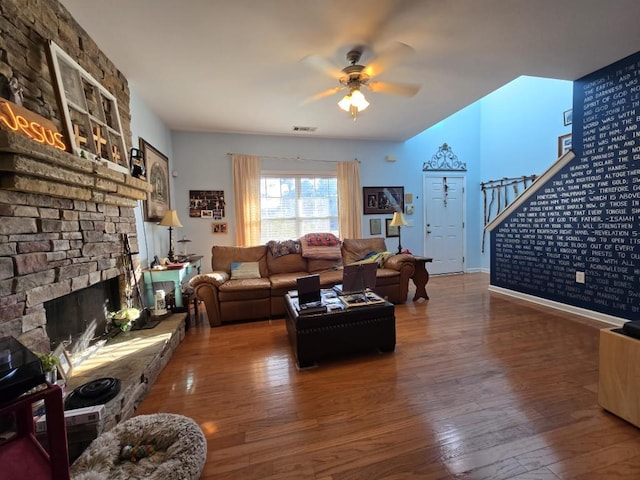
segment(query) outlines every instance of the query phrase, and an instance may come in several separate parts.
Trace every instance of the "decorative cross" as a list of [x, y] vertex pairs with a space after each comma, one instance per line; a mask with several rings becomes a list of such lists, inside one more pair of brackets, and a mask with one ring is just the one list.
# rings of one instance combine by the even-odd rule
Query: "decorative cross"
[[79, 127], [77, 124], [74, 124], [73, 127], [76, 146], [79, 148], [83, 148], [83, 146], [86, 146], [87, 142], [87, 138], [81, 135]]
[[120, 154], [118, 146], [114, 144], [113, 146], [112, 144], [112, 160], [119, 165], [123, 165], [122, 164], [121, 162], [122, 158]]
[[93, 127], [93, 138], [95, 142], [96, 146], [96, 151], [98, 152], [99, 156], [102, 156], [102, 145], [106, 146], [107, 144], [107, 139], [101, 135], [101, 129], [99, 125], [97, 125]]

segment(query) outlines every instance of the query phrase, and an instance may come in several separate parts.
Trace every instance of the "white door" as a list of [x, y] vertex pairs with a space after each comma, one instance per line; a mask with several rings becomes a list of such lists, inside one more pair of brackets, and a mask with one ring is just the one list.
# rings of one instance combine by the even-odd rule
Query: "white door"
[[423, 192], [425, 219], [425, 229], [424, 246], [425, 256], [433, 258], [433, 263], [428, 266], [429, 272], [433, 274], [456, 273], [464, 271], [465, 246], [464, 241], [464, 193], [465, 178], [461, 176], [445, 175], [425, 175], [423, 179]]

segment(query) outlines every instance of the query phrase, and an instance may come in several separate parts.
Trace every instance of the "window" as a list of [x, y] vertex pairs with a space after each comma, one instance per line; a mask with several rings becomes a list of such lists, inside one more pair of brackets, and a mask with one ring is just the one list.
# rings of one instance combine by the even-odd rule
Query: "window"
[[338, 212], [337, 179], [335, 175], [301, 175], [263, 174], [261, 178], [261, 242], [265, 243], [271, 240], [280, 240], [295, 239], [305, 234], [315, 232], [331, 232], [338, 236]]
[[128, 172], [128, 162], [116, 98], [109, 92], [53, 42], [49, 42], [58, 90], [62, 104], [63, 120], [75, 153], [83, 158], [107, 160], [109, 165], [118, 170]]

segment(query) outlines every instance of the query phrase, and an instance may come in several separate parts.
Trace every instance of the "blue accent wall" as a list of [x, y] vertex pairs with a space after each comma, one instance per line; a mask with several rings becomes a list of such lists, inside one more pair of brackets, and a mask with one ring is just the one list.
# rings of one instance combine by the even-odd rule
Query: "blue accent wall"
[[[573, 151], [577, 156], [560, 170], [532, 196], [491, 232], [491, 284], [497, 286], [625, 319], [638, 319], [640, 308], [640, 108], [640, 52], [573, 82]], [[577, 282], [576, 272], [584, 272], [584, 283]]]
[[[429, 160], [443, 143], [448, 143], [460, 160], [467, 164], [466, 185], [466, 266], [467, 270], [489, 270], [489, 238], [487, 233], [485, 253], [482, 253], [483, 225], [483, 201], [480, 185], [483, 181], [543, 173], [558, 159], [556, 138], [570, 132], [571, 127], [563, 124], [563, 112], [572, 108], [572, 82], [554, 79], [523, 76], [518, 78], [405, 142], [405, 151], [413, 172], [421, 172], [423, 162]], [[424, 231], [422, 200], [416, 201], [416, 212], [410, 220], [415, 227], [402, 230], [403, 240], [411, 234], [411, 245], [419, 245]], [[406, 176], [412, 192], [422, 192], [421, 177], [410, 178]]]

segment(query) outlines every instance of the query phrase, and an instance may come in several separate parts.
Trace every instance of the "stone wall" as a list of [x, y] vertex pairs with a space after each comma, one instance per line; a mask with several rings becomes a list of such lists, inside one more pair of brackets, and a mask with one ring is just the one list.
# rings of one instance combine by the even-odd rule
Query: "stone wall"
[[[124, 270], [122, 234], [128, 234], [133, 242], [132, 250], [137, 251], [134, 208], [149, 188], [147, 183], [91, 162], [0, 130], [0, 336], [12, 335], [34, 351], [49, 351], [49, 341], [45, 331], [46, 318], [44, 302], [122, 274]], [[95, 43], [56, 0], [1, 0], [0, 5], [0, 80], [0, 96], [9, 98], [7, 80], [15, 76], [23, 90], [23, 107], [52, 120], [62, 131], [58, 106], [47, 59], [48, 40], [54, 41], [117, 98], [127, 150], [131, 145], [128, 81], [98, 48]]]
[[131, 251], [138, 251], [134, 210], [138, 199], [143, 198], [150, 187], [148, 183], [110, 169], [90, 160], [82, 159], [37, 143], [13, 133], [0, 131], [0, 235], [0, 337], [12, 335], [35, 351], [49, 351], [49, 340], [45, 328], [46, 320], [45, 302], [111, 278], [123, 276], [128, 266], [123, 257], [125, 250], [123, 234], [129, 236]]
[[[130, 111], [129, 112], [130, 94], [127, 80], [57, 0], [1, 0], [0, 5], [0, 74], [9, 79], [15, 76], [23, 89], [24, 107], [52, 120], [62, 132], [61, 119], [53, 86], [52, 75], [49, 69], [47, 57], [48, 41], [52, 40], [58, 45], [108, 91], [117, 98], [122, 129], [128, 151], [131, 146]], [[0, 96], [8, 98], [6, 85], [0, 85]]]

